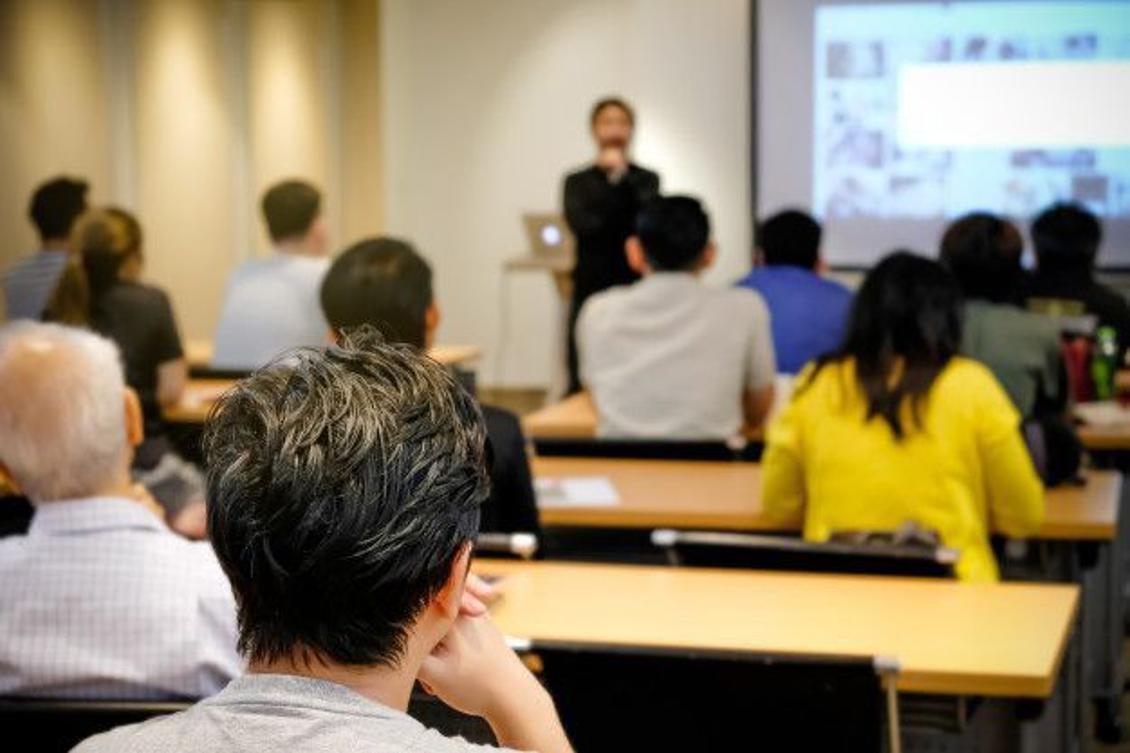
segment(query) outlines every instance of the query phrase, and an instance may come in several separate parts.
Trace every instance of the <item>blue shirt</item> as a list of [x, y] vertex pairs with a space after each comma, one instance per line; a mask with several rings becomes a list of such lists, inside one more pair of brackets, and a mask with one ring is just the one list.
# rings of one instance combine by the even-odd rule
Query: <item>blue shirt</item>
[[796, 374], [811, 360], [835, 349], [840, 345], [845, 330], [852, 301], [852, 294], [847, 288], [806, 269], [787, 265], [758, 267], [736, 284], [759, 292], [769, 307], [778, 372], [788, 374]]
[[3, 286], [8, 320], [26, 319], [37, 320], [41, 319], [64, 271], [69, 255], [66, 250], [46, 249], [19, 261], [6, 272], [3, 279]]

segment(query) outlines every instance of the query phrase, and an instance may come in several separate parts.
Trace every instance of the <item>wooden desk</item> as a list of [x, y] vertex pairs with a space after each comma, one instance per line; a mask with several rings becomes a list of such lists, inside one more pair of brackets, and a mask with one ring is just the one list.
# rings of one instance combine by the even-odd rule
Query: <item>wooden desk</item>
[[[163, 411], [163, 418], [170, 423], [197, 424], [203, 423], [212, 405], [222, 393], [234, 385], [237, 380], [227, 379], [194, 378], [189, 380], [179, 404]], [[462, 366], [481, 358], [481, 349], [474, 346], [434, 346], [428, 354], [439, 363], [449, 366]]]
[[[596, 409], [589, 392], [579, 392], [524, 416], [522, 420], [524, 433], [531, 439], [596, 439], [598, 422]], [[746, 438], [753, 441], [760, 441], [764, 432], [759, 428], [746, 430]]]
[[1078, 588], [1072, 585], [1022, 584], [968, 584], [940, 580], [796, 574], [678, 568], [510, 562], [479, 560], [474, 567], [480, 573], [501, 576], [502, 599], [491, 609], [494, 619], [507, 636], [534, 641], [555, 640], [607, 645], [733, 650], [776, 654], [891, 658], [899, 661], [898, 690], [911, 692], [1012, 697], [1048, 697], [1053, 691], [1078, 607]]
[[[596, 437], [598, 421], [596, 409], [588, 392], [580, 392], [528, 414], [522, 420], [524, 430], [527, 436], [534, 440], [543, 439], [591, 439]], [[1084, 447], [1089, 450], [1113, 450], [1130, 451], [1130, 423], [1111, 426], [1078, 426], [1078, 434]], [[761, 430], [753, 430], [747, 433], [748, 438], [755, 440], [763, 438]]]
[[597, 414], [590, 395], [586, 392], [579, 392], [524, 416], [522, 420], [523, 428], [527, 436], [534, 440], [558, 438], [567, 439], [580, 439], [595, 438], [597, 430]]
[[[443, 364], [452, 366], [469, 364], [480, 359], [482, 354], [481, 349], [475, 346], [449, 345], [440, 345], [432, 348], [430, 352], [431, 357]], [[186, 359], [191, 367], [202, 368], [207, 368], [211, 362], [214, 350], [212, 341], [205, 339], [192, 339], [186, 341], [184, 349]]]
[[[583, 507], [547, 507], [540, 510], [541, 521], [545, 526], [611, 528], [697, 528], [738, 531], [763, 531], [782, 530], [781, 525], [765, 518], [762, 508], [760, 466], [754, 463], [565, 458], [533, 458], [532, 464], [535, 477], [601, 476], [610, 479], [621, 499], [618, 505]], [[1110, 541], [1116, 538], [1122, 479], [1119, 473], [1108, 471], [1089, 471], [1086, 486], [1056, 488], [1048, 492], [1045, 522], [1037, 537], [1049, 540], [1083, 540]]]
[[1108, 426], [1098, 426], [1082, 425], [1077, 428], [1078, 436], [1086, 449], [1096, 451], [1130, 451], [1130, 423]]

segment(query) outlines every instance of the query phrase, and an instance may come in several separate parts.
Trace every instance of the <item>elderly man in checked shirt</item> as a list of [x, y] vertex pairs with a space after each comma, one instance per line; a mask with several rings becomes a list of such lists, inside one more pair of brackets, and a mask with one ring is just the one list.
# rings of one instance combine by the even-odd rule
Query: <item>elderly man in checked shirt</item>
[[55, 325], [20, 322], [0, 329], [0, 476], [32, 500], [37, 510], [26, 535], [0, 539], [0, 696], [123, 699], [198, 698], [216, 693], [244, 669], [236, 648], [236, 610], [231, 589], [208, 543], [191, 542], [170, 531], [154, 501], [130, 480], [131, 451], [142, 439], [141, 411], [136, 395], [125, 386], [119, 353], [111, 342], [91, 333]]

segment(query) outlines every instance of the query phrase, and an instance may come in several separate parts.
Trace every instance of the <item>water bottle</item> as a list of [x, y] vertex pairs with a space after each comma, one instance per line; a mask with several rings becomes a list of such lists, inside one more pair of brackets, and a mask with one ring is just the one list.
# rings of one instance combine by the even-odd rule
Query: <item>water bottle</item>
[[1091, 369], [1096, 400], [1109, 400], [1114, 398], [1116, 394], [1116, 380], [1119, 358], [1119, 347], [1117, 333], [1113, 327], [1103, 326], [1098, 329], [1092, 358]]

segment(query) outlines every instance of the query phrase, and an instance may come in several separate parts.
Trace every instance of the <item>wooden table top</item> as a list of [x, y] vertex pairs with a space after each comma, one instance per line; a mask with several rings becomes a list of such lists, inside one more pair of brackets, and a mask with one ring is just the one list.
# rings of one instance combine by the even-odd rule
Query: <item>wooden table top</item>
[[1048, 697], [1054, 688], [1080, 598], [1075, 585], [1007, 583], [974, 584], [943, 580], [589, 564], [477, 560], [475, 571], [500, 577], [501, 600], [492, 607], [493, 618], [508, 637], [534, 641], [549, 640], [619, 646], [707, 649], [794, 655], [894, 659], [900, 664], [897, 689], [908, 692], [1015, 697]]
[[[212, 405], [221, 394], [236, 383], [235, 379], [191, 378], [188, 383], [178, 405], [164, 410], [162, 415], [166, 421], [173, 423], [186, 423], [190, 424], [203, 423]], [[450, 366], [465, 365], [481, 358], [481, 349], [476, 346], [442, 345], [433, 347], [428, 354], [439, 363]], [[194, 342], [190, 341], [186, 350], [189, 361], [202, 355], [202, 350], [193, 351]], [[211, 343], [207, 341], [207, 358], [203, 363], [207, 363], [211, 357]], [[202, 341], [195, 341], [195, 345], [199, 348]]]
[[[526, 435], [533, 439], [591, 439], [596, 437], [598, 422], [596, 409], [589, 393], [580, 392], [524, 416], [522, 422]], [[1130, 422], [1107, 426], [1095, 426], [1082, 425], [1076, 428], [1081, 441], [1088, 450], [1130, 451]], [[746, 433], [749, 439], [761, 439], [762, 433], [758, 430], [752, 430]]]
[[[478, 346], [456, 345], [438, 345], [431, 349], [430, 354], [434, 359], [446, 365], [459, 365], [476, 361], [481, 358], [482, 352]], [[190, 366], [205, 368], [210, 364], [214, 353], [213, 342], [207, 339], [190, 339], [185, 342], [185, 356]]]
[[[744, 531], [781, 530], [780, 524], [766, 519], [762, 511], [760, 466], [756, 463], [544, 457], [534, 457], [531, 462], [535, 477], [607, 477], [621, 498], [616, 505], [542, 507], [540, 514], [542, 525], [568, 527], [645, 528], [673, 527]], [[1112, 540], [1116, 537], [1122, 479], [1116, 471], [1088, 471], [1085, 486], [1066, 486], [1049, 490], [1044, 524], [1038, 538], [1053, 540]]]
[[[597, 410], [588, 391], [581, 391], [526, 415], [522, 418], [523, 430], [530, 439], [591, 439], [596, 437], [598, 423]], [[745, 434], [749, 440], [760, 440], [763, 433], [761, 427], [746, 429]]]

